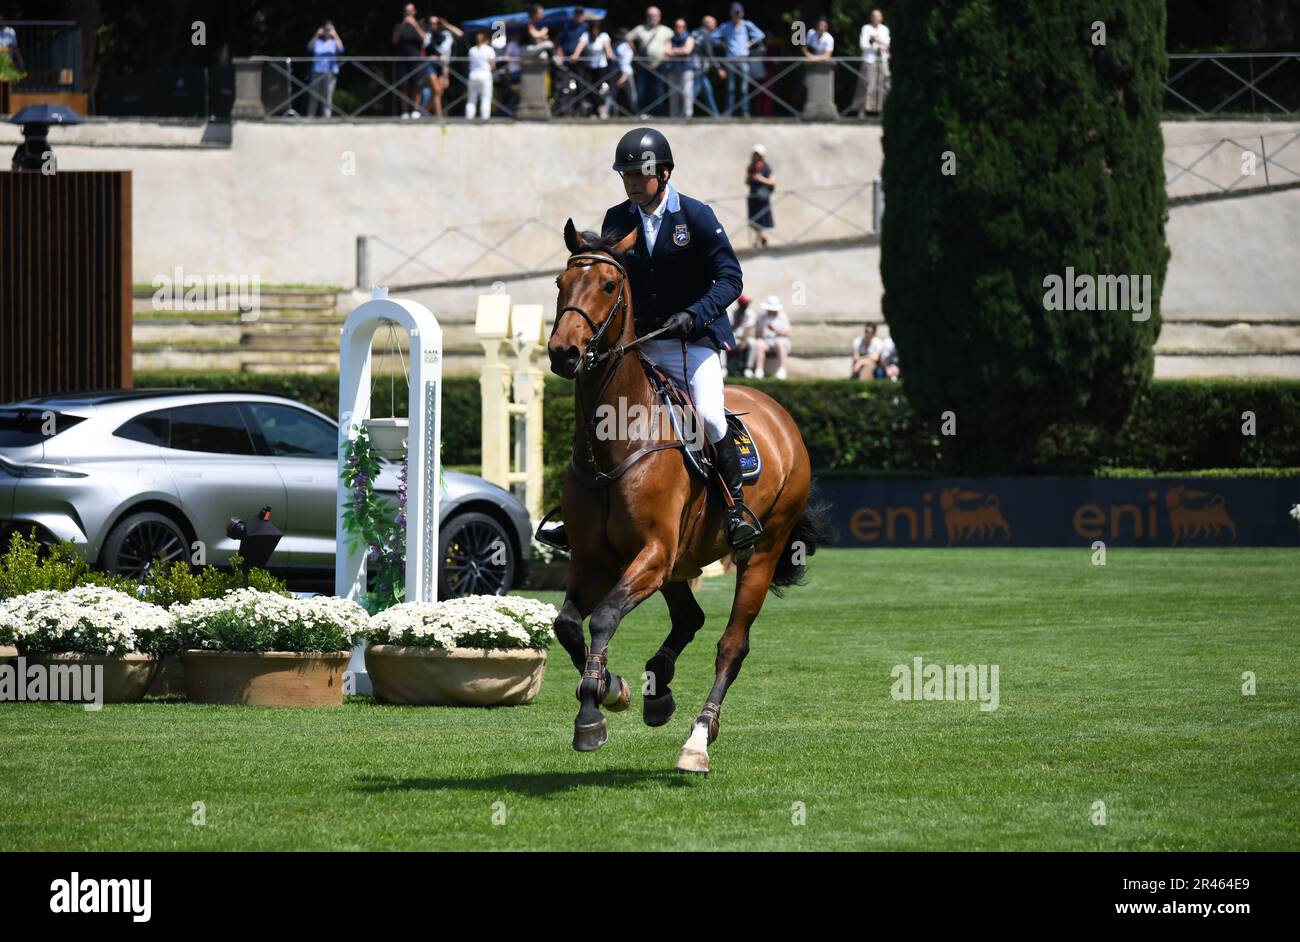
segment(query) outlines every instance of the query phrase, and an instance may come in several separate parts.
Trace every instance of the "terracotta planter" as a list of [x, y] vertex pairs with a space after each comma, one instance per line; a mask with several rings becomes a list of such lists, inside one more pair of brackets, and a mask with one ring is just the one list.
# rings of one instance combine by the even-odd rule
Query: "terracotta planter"
[[440, 649], [416, 646], [372, 645], [365, 650], [365, 662], [376, 700], [385, 703], [412, 705], [517, 705], [529, 703], [539, 692], [546, 667], [547, 651], [531, 649], [492, 650], [472, 649]]
[[27, 663], [48, 667], [79, 666], [102, 667], [102, 703], [119, 703], [138, 702], [143, 698], [159, 666], [159, 660], [151, 655], [133, 654], [114, 656], [62, 653], [27, 658]]
[[187, 650], [182, 654], [188, 697], [194, 703], [286, 707], [342, 706], [343, 702], [343, 676], [351, 656], [349, 651], [320, 653], [272, 652], [238, 652]]
[[185, 696], [187, 692], [183, 662], [180, 654], [169, 654], [163, 656], [158, 670], [145, 693], [149, 696]]

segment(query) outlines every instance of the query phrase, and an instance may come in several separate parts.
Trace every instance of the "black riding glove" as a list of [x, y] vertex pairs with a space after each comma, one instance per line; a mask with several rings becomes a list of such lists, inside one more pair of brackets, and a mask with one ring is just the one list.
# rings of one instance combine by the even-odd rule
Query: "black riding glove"
[[694, 326], [694, 317], [691, 313], [683, 311], [672, 315], [664, 322], [664, 332], [662, 336], [676, 338], [685, 338], [692, 330]]

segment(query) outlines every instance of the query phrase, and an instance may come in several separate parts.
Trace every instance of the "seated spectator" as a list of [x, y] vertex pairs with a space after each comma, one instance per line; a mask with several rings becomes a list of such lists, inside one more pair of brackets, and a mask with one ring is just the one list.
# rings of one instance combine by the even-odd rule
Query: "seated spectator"
[[756, 352], [756, 345], [754, 341], [754, 328], [756, 321], [756, 315], [750, 308], [750, 298], [742, 293], [730, 315], [730, 321], [733, 333], [736, 339], [736, 346], [734, 350], [724, 352], [724, 365], [728, 376], [752, 376]]
[[768, 355], [775, 354], [778, 362], [775, 378], [783, 380], [787, 378], [786, 365], [791, 347], [791, 329], [782, 304], [774, 294], [766, 299], [754, 328], [756, 340], [756, 354], [753, 375], [760, 377], [765, 375], [765, 365]]
[[896, 347], [891, 338], [881, 338], [876, 336], [876, 324], [868, 321], [864, 326], [864, 334], [854, 340], [852, 356], [851, 379], [884, 379], [897, 380], [900, 374]]

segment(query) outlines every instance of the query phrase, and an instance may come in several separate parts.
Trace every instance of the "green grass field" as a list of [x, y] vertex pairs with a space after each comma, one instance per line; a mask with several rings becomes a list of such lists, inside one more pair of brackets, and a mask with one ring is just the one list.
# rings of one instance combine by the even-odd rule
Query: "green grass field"
[[[1111, 550], [1106, 567], [1091, 566], [1089, 550], [940, 550], [827, 551], [814, 557], [809, 584], [769, 601], [753, 632], [751, 655], [726, 701], [709, 777], [682, 778], [671, 768], [713, 678], [714, 646], [731, 599], [731, 576], [709, 580], [699, 595], [710, 620], [677, 667], [677, 718], [660, 730], [642, 726], [637, 695], [630, 711], [609, 717], [610, 743], [594, 754], [570, 749], [576, 675], [556, 645], [541, 696], [529, 707], [495, 709], [397, 708], [361, 701], [333, 710], [280, 710], [197, 706], [175, 701], [105, 707], [100, 714], [61, 704], [0, 704], [0, 849], [118, 850], [273, 849], [1300, 849], [1300, 593], [1296, 550]], [[920, 656], [926, 663], [999, 665], [1000, 707], [983, 713], [975, 702], [900, 702], [890, 698], [891, 668]], [[666, 631], [666, 607], [657, 595], [626, 621], [611, 646], [610, 668], [635, 677]], [[205, 803], [206, 825], [191, 824], [193, 802]], [[1257, 693], [1242, 695], [1244, 671], [1257, 676]], [[1104, 827], [1090, 821], [1097, 801], [1106, 803]], [[797, 802], [807, 810], [805, 824], [792, 823]]]

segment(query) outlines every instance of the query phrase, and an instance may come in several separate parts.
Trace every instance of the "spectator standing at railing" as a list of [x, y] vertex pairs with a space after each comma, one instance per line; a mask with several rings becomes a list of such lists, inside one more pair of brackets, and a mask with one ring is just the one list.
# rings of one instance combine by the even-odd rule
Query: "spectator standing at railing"
[[509, 33], [499, 33], [493, 36], [490, 43], [497, 55], [497, 83], [494, 87], [497, 100], [512, 114], [516, 113], [519, 101], [518, 85], [521, 79], [523, 50], [519, 40], [521, 33], [517, 30]]
[[425, 46], [426, 65], [424, 73], [427, 85], [421, 92], [421, 114], [428, 114], [428, 104], [432, 96], [435, 116], [442, 117], [442, 99], [450, 83], [450, 63], [455, 40], [465, 37], [463, 31], [449, 21], [435, 15], [428, 18]]
[[762, 230], [774, 228], [774, 223], [771, 205], [771, 196], [776, 184], [771, 166], [766, 162], [767, 151], [764, 145], [756, 144], [753, 148], [750, 162], [746, 170], [745, 181], [749, 189], [747, 201], [747, 211], [752, 243], [765, 248], [770, 242]]
[[[21, 71], [23, 67], [23, 60], [19, 48], [17, 34], [12, 26], [5, 24], [0, 26], [0, 52], [7, 54], [15, 68]], [[4, 23], [4, 17], [0, 14], [0, 23]]]
[[695, 40], [697, 66], [694, 95], [704, 106], [712, 117], [718, 117], [718, 107], [712, 83], [712, 75], [718, 75], [721, 79], [725, 79], [725, 70], [721, 68], [712, 34], [717, 28], [717, 19], [710, 15], [705, 15], [701, 21], [701, 25], [692, 34]]
[[475, 45], [469, 49], [468, 96], [466, 108], [466, 117], [472, 119], [477, 116], [483, 119], [490, 118], [493, 90], [493, 71], [496, 60], [495, 51], [489, 43], [486, 33], [479, 31], [474, 34]]
[[556, 71], [553, 88], [557, 89], [567, 86], [573, 90], [562, 95], [557, 93], [557, 114], [581, 113], [581, 108], [586, 105], [589, 96], [583, 93], [580, 78], [583, 71], [582, 64], [576, 52], [578, 45], [587, 31], [584, 7], [574, 7], [571, 20], [556, 30], [557, 39], [554, 55]]
[[666, 68], [671, 92], [671, 116], [689, 118], [693, 116], [695, 77], [697, 66], [694, 37], [688, 30], [686, 19], [679, 18], [675, 21], [668, 51], [669, 62]]
[[536, 55], [543, 51], [550, 51], [555, 47], [548, 28], [541, 23], [544, 16], [544, 8], [539, 4], [534, 4], [529, 9], [530, 19], [527, 25], [528, 37], [528, 43], [524, 49], [525, 54]]
[[807, 58], [813, 60], [826, 60], [832, 57], [834, 49], [834, 40], [829, 31], [829, 19], [824, 15], [818, 18], [815, 30], [807, 34], [806, 42], [802, 48], [803, 55]]
[[857, 110], [859, 118], [864, 117], [866, 113], [879, 113], [883, 108], [883, 103], [888, 91], [890, 52], [890, 31], [883, 21], [883, 12], [874, 8], [870, 15], [870, 22], [861, 29], [860, 40], [863, 67], [851, 109]]
[[634, 64], [635, 50], [627, 38], [629, 32], [628, 28], [620, 28], [616, 33], [615, 55], [618, 67], [618, 74], [606, 106], [607, 113], [617, 94], [622, 92], [627, 103], [628, 114], [639, 114], [638, 91], [634, 73]]
[[664, 112], [660, 100], [664, 95], [664, 79], [662, 68], [674, 32], [661, 22], [662, 15], [659, 7], [651, 6], [646, 9], [644, 23], [629, 31], [627, 39], [646, 61], [642, 63], [638, 95], [642, 111], [641, 118]]
[[343, 43], [331, 20], [326, 20], [309, 41], [307, 47], [313, 57], [311, 82], [308, 95], [307, 117], [321, 116], [328, 118], [332, 116], [332, 100], [340, 67], [336, 57], [344, 51]]
[[[407, 3], [403, 11], [403, 18], [394, 29], [392, 39], [396, 54], [401, 60], [422, 60], [426, 33], [417, 17], [415, 4]], [[418, 100], [421, 68], [417, 69], [411, 61], [394, 63], [394, 84], [402, 83], [402, 95], [413, 104], [412, 110], [406, 111], [406, 101], [399, 99], [402, 109], [401, 118], [418, 118], [421, 114], [415, 105]], [[408, 73], [412, 73], [411, 77], [402, 80]]]
[[[588, 92], [585, 98], [591, 109], [600, 119], [608, 118], [608, 105], [615, 79], [611, 69], [614, 58], [614, 51], [610, 37], [603, 27], [603, 21], [593, 20], [588, 23], [586, 30], [578, 40], [573, 53], [574, 63], [584, 62]], [[601, 83], [609, 83], [611, 91], [601, 95]]]
[[765, 34], [757, 25], [744, 18], [744, 6], [740, 3], [732, 3], [730, 7], [730, 20], [715, 31], [713, 38], [725, 51], [727, 58], [727, 115], [732, 114], [738, 103], [745, 118], [750, 116], [749, 94], [748, 87], [751, 83], [754, 63], [750, 62], [752, 50], [764, 40]]

